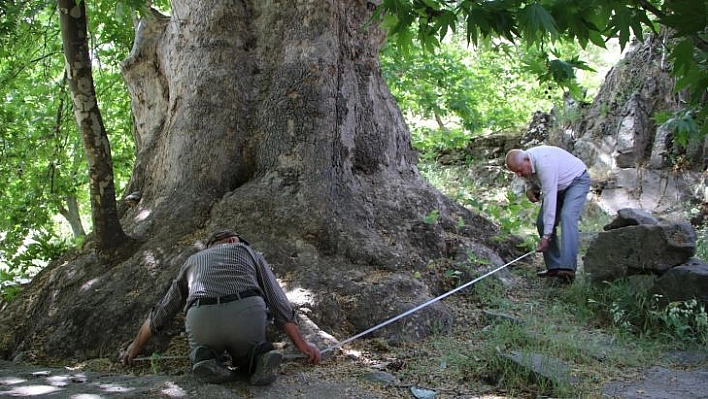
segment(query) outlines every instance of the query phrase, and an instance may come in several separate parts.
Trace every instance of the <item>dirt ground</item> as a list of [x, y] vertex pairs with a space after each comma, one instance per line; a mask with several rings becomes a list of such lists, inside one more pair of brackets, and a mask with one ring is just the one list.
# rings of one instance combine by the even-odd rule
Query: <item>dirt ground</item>
[[[362, 399], [385, 398], [425, 398], [429, 399], [476, 398], [484, 399], [548, 397], [532, 390], [509, 392], [489, 381], [476, 370], [453, 370], [453, 362], [444, 364], [440, 353], [450, 354], [456, 351], [470, 361], [464, 365], [484, 364], [480, 344], [487, 326], [481, 317], [482, 307], [472, 296], [461, 293], [446, 298], [445, 303], [453, 313], [456, 323], [450, 334], [403, 347], [391, 347], [377, 339], [361, 338], [326, 358], [317, 366], [305, 364], [303, 358], [286, 360], [281, 366], [278, 380], [269, 387], [255, 387], [248, 385], [245, 379], [218, 385], [201, 383], [188, 372], [187, 348], [177, 345], [157, 360], [148, 358], [130, 369], [117, 363], [118, 347], [114, 359], [95, 359], [84, 363], [46, 366], [25, 364], [0, 360], [0, 396], [84, 399], [114, 397], [137, 398], [295, 398], [321, 399], [342, 398]], [[665, 399], [708, 399], [708, 350], [668, 353], [653, 364], [627, 367], [620, 375], [602, 375], [593, 382], [592, 394], [577, 394], [578, 398]], [[513, 273], [519, 285], [501, 294], [511, 301], [529, 303], [542, 300], [550, 289], [528, 275], [536, 275], [530, 266]], [[618, 354], [629, 353], [635, 349], [614, 347]], [[574, 341], [580, 341], [582, 336], [574, 336]], [[591, 367], [581, 362], [581, 368]], [[593, 367], [604, 367], [601, 362]]]

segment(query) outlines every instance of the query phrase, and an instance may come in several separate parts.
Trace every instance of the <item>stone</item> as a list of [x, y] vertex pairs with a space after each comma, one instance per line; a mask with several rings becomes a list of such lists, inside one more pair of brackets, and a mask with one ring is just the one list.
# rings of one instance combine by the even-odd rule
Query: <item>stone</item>
[[613, 221], [603, 227], [603, 230], [606, 231], [628, 226], [646, 224], [651, 225], [655, 225], [659, 223], [657, 219], [649, 212], [645, 210], [636, 208], [623, 208], [619, 210], [617, 215]]
[[572, 375], [570, 366], [561, 360], [541, 354], [518, 351], [512, 351], [509, 353], [500, 355], [505, 359], [528, 371], [532, 378], [533, 382], [540, 384], [550, 384], [550, 386], [567, 385], [575, 385], [579, 382], [578, 378]]
[[653, 274], [660, 275], [673, 267], [683, 264], [695, 254], [696, 248], [696, 233], [692, 226], [686, 222], [652, 225], [637, 225], [624, 227], [598, 233], [596, 237], [592, 240], [583, 258], [584, 270], [591, 282], [609, 281], [630, 275], [639, 274]]
[[701, 302], [704, 306], [708, 307], [708, 264], [697, 258], [692, 258], [687, 262], [679, 266], [672, 268], [657, 279], [649, 291], [650, 296], [657, 295], [661, 295], [660, 303], [665, 305], [670, 302], [696, 299]]

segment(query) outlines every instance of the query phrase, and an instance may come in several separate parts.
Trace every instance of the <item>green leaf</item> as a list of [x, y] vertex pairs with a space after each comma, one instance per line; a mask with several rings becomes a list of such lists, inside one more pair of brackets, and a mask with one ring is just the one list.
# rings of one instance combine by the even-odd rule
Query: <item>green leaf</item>
[[437, 1], [433, 0], [422, 0], [423, 3], [428, 7], [434, 10], [439, 10], [441, 9], [441, 5]]
[[534, 2], [521, 9], [518, 15], [518, 22], [525, 39], [531, 43], [546, 35], [550, 35], [551, 39], [556, 40], [558, 33], [554, 19], [541, 4]]
[[620, 46], [623, 49], [630, 39], [630, 32], [629, 25], [630, 27], [631, 16], [630, 11], [625, 7], [620, 7], [615, 9], [615, 13], [611, 19], [611, 23], [612, 29], [610, 32], [617, 32], [618, 34]]
[[673, 60], [674, 71], [683, 74], [688, 74], [690, 70], [694, 67], [693, 55], [694, 49], [693, 42], [689, 39], [684, 39], [674, 46], [670, 54], [669, 58]]
[[552, 76], [554, 81], [560, 84], [565, 84], [575, 78], [574, 70], [572, 65], [566, 62], [559, 59], [555, 59], [550, 61], [549, 66], [549, 71]]
[[708, 4], [706, 1], [686, 0], [671, 0], [666, 2], [666, 6], [670, 12], [667, 16], [661, 19], [661, 23], [669, 27], [673, 28], [678, 36], [689, 36], [706, 28], [708, 19]]

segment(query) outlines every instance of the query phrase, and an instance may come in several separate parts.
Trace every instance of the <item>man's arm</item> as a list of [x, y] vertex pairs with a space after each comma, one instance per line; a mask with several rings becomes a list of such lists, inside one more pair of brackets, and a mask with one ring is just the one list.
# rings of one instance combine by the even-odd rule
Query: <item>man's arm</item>
[[130, 344], [126, 350], [121, 352], [119, 356], [119, 360], [125, 365], [131, 365], [133, 360], [140, 352], [140, 351], [153, 335], [150, 327], [151, 321], [150, 315], [148, 316], [138, 332], [132, 343]]
[[300, 352], [307, 356], [310, 362], [317, 365], [321, 360], [321, 354], [319, 349], [315, 345], [310, 343], [305, 340], [297, 325], [293, 322], [289, 322], [284, 325], [284, 330], [290, 339]]

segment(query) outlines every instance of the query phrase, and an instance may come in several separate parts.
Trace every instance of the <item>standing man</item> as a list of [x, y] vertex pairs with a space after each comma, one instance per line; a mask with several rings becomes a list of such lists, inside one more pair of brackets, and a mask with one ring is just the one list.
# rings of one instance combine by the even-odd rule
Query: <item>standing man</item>
[[185, 326], [189, 342], [193, 373], [203, 381], [213, 383], [225, 382], [234, 378], [233, 372], [222, 364], [221, 358], [226, 351], [240, 372], [248, 375], [251, 385], [268, 385], [275, 381], [277, 369], [282, 359], [282, 354], [274, 349], [272, 343], [266, 341], [267, 308], [273, 316], [275, 324], [285, 332], [297, 348], [314, 364], [320, 363], [321, 354], [318, 348], [305, 340], [296, 323], [294, 310], [264, 258], [250, 248], [249, 243], [231, 229], [221, 229], [213, 232], [207, 240], [206, 249], [189, 257], [179, 272], [168, 291], [152, 310], [131, 344], [119, 356], [123, 364], [130, 365], [148, 340], [166, 326], [172, 317], [182, 308], [186, 311]]
[[[552, 146], [538, 146], [527, 150], [513, 149], [506, 154], [506, 167], [527, 181], [526, 195], [531, 202], [537, 202], [542, 199], [542, 206], [537, 218], [536, 226], [541, 239], [535, 251], [543, 253], [547, 270], [538, 274], [542, 277], [558, 277], [569, 282], [574, 279], [577, 266], [577, 257], [579, 246], [578, 222], [590, 188], [590, 178], [585, 164], [579, 159], [561, 148]], [[556, 226], [560, 226], [561, 236], [557, 235]]]

